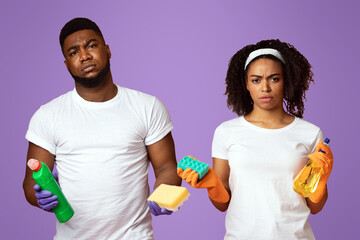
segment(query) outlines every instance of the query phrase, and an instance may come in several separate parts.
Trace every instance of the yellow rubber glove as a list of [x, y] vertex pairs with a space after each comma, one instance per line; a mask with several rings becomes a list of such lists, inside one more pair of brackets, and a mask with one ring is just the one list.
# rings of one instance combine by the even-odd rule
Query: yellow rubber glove
[[[316, 147], [316, 151], [313, 153], [308, 155], [308, 158], [313, 161], [313, 165], [316, 167], [321, 167], [323, 171], [319, 181], [316, 189], [314, 193], [312, 193], [309, 197], [312, 202], [316, 203], [320, 202], [324, 195], [326, 191], [326, 184], [327, 182], [333, 167], [333, 155], [329, 147], [325, 145], [321, 140], [317, 145]], [[319, 152], [321, 150], [325, 152]]]
[[225, 203], [229, 201], [229, 195], [227, 191], [223, 185], [220, 179], [212, 168], [209, 168], [209, 170], [207, 174], [198, 182], [198, 179], [199, 175], [196, 171], [189, 168], [184, 171], [182, 168], [178, 168], [177, 171], [178, 175], [184, 180], [188, 182], [192, 187], [197, 188], [207, 188], [208, 194], [211, 199], [217, 202], [221, 203]]

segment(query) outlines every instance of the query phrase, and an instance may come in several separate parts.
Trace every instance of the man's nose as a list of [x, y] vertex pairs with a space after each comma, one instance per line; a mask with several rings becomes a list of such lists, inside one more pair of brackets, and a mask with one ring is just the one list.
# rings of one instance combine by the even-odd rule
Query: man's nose
[[87, 61], [92, 59], [92, 57], [87, 50], [81, 50], [80, 53], [80, 59], [82, 62]]

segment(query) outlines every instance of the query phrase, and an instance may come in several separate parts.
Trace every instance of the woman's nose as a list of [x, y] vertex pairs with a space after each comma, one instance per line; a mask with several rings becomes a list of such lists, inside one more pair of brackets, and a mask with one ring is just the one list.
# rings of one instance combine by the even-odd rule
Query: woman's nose
[[270, 85], [268, 81], [264, 80], [266, 81], [262, 81], [262, 87], [261, 85], [262, 89], [261, 87], [262, 92], [268, 92], [272, 89], [270, 89]]

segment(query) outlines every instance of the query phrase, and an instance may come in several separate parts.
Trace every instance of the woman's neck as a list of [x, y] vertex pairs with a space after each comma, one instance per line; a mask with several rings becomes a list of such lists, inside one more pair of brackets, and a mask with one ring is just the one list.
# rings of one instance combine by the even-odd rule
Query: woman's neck
[[243, 117], [247, 120], [247, 121], [257, 126], [270, 129], [275, 129], [284, 127], [292, 123], [294, 119], [294, 116], [290, 115], [284, 111], [282, 107], [280, 108], [268, 110], [258, 108], [254, 106], [254, 107], [253, 111]]

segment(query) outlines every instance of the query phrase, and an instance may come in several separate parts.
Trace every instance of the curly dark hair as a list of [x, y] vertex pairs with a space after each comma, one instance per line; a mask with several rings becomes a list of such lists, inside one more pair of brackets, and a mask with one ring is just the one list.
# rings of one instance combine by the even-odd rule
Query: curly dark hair
[[[295, 47], [288, 43], [275, 39], [270, 40], [264, 40], [259, 42], [254, 45], [247, 45], [236, 53], [230, 60], [226, 78], [226, 84], [227, 106], [234, 112], [240, 116], [248, 114], [253, 110], [253, 101], [246, 87], [247, 73], [249, 66], [256, 60], [260, 58], [269, 58], [281, 62], [282, 64], [284, 76], [284, 100], [287, 112], [295, 116], [302, 118], [304, 110], [305, 91], [309, 89], [310, 82], [314, 82], [312, 68], [308, 61]], [[285, 65], [278, 59], [271, 55], [262, 55], [252, 60], [244, 71], [245, 61], [252, 51], [262, 48], [272, 48], [278, 50], [281, 54], [285, 62]]]

